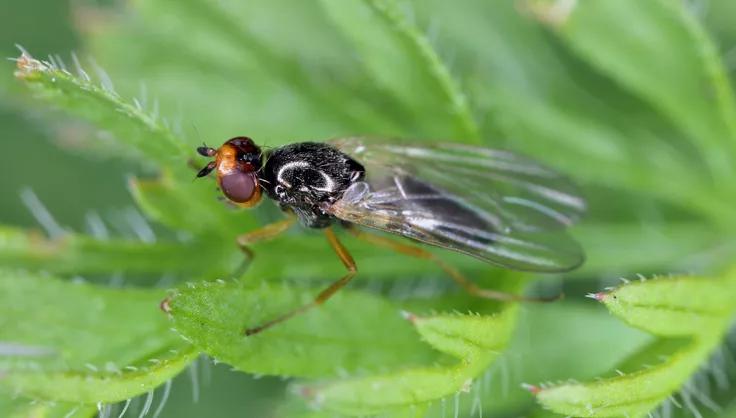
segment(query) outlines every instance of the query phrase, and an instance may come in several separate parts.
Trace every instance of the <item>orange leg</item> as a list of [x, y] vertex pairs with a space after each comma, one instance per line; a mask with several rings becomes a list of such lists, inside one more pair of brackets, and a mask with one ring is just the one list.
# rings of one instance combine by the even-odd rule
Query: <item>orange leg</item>
[[523, 296], [508, 293], [489, 289], [481, 288], [471, 281], [463, 276], [461, 272], [432, 253], [420, 247], [408, 244], [401, 243], [394, 240], [360, 230], [352, 226], [348, 226], [347, 230], [356, 237], [372, 244], [388, 248], [403, 254], [417, 258], [428, 260], [433, 262], [456, 282], [460, 286], [471, 295], [483, 298], [504, 301], [528, 301], [537, 302], [557, 300], [560, 297], [555, 297], [551, 299], [543, 298], [527, 298]]
[[286, 219], [269, 224], [255, 230], [242, 234], [236, 238], [237, 245], [246, 257], [246, 259], [241, 267], [236, 271], [236, 277], [242, 275], [250, 262], [252, 262], [255, 254], [249, 246], [255, 243], [272, 239], [284, 232], [293, 225], [296, 220], [296, 216], [290, 215]]
[[332, 296], [350, 282], [357, 272], [357, 267], [351, 255], [338, 239], [331, 228], [326, 228], [325, 234], [331, 246], [336, 253], [347, 270], [346, 274], [319, 293], [311, 303], [302, 306], [286, 313], [256, 327], [246, 329], [243, 333], [247, 336], [251, 336], [275, 325], [307, 311], [324, 303]]

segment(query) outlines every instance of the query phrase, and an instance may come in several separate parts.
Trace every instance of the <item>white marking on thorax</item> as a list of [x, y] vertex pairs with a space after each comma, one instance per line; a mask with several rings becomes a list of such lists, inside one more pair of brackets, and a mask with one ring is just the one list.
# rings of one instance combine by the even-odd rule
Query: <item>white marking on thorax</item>
[[285, 172], [292, 169], [296, 168], [300, 168], [309, 167], [309, 163], [302, 161], [295, 161], [284, 164], [280, 169], [277, 174], [277, 178], [278, 182], [289, 188], [293, 187], [290, 183], [283, 178]]
[[318, 171], [323, 178], [325, 182], [325, 186], [321, 187], [312, 186], [312, 189], [326, 192], [330, 192], [334, 191], [336, 185], [335, 184], [334, 180], [326, 173], [322, 171], [318, 170]]
[[[286, 171], [298, 168], [311, 168], [310, 164], [304, 161], [293, 161], [283, 165], [279, 170], [277, 174], [277, 178], [278, 182], [288, 188], [293, 187], [284, 177]], [[333, 179], [325, 172], [312, 168], [320, 174], [324, 181], [324, 186], [319, 187], [317, 186], [309, 186], [313, 189], [319, 191], [330, 192], [334, 191], [336, 185]], [[306, 188], [301, 188], [301, 191], [306, 191]]]

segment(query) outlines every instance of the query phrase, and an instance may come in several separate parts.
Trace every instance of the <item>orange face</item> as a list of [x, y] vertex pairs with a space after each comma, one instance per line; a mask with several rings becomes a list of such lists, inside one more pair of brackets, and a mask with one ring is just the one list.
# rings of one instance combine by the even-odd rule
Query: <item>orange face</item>
[[216, 149], [201, 146], [197, 150], [199, 154], [204, 156], [215, 157], [215, 160], [210, 162], [196, 176], [201, 177], [208, 175], [211, 171], [216, 170], [217, 182], [224, 195], [235, 204], [242, 207], [253, 207], [261, 200], [261, 188], [258, 181], [257, 172], [261, 165], [261, 152], [251, 139], [246, 137], [235, 137], [225, 142], [220, 148]]

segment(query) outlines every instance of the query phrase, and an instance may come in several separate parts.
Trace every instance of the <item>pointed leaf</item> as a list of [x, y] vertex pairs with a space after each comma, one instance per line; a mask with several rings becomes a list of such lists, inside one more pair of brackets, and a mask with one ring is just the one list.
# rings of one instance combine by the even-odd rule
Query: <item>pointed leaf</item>
[[735, 308], [733, 301], [736, 296], [736, 275], [716, 279], [704, 277], [692, 277], [662, 278], [636, 282], [620, 287], [611, 292], [603, 293], [598, 296], [611, 312], [631, 325], [660, 336], [671, 337], [719, 334], [729, 321]]
[[645, 415], [680, 389], [719, 344], [730, 324], [736, 308], [732, 302], [736, 294], [736, 274], [732, 271], [719, 278], [691, 277], [662, 278], [627, 284], [608, 293], [600, 293], [593, 295], [596, 299], [603, 301], [610, 311], [628, 323], [663, 337], [629, 358], [618, 367], [616, 376], [588, 383], [572, 383], [532, 389], [542, 406], [562, 415], [601, 417]]
[[48, 62], [37, 60], [24, 51], [17, 61], [16, 77], [22, 81], [40, 98], [69, 113], [86, 120], [114, 135], [118, 144], [125, 150], [155, 163], [170, 167], [180, 173], [186, 170], [185, 163], [187, 156], [194, 154], [163, 125], [162, 121], [157, 119], [157, 115], [147, 113], [140, 107], [123, 102], [104, 76], [102, 85], [95, 84], [84, 71], [78, 77]]
[[315, 407], [352, 416], [374, 414], [411, 406], [426, 407], [428, 403], [459, 392], [471, 390], [473, 382], [503, 350], [513, 329], [517, 308], [511, 307], [496, 316], [456, 315], [443, 315], [420, 317], [410, 314], [409, 318], [425, 341], [433, 347], [459, 360], [450, 365], [418, 368], [407, 368], [386, 374], [348, 379], [322, 384], [307, 384], [297, 388], [297, 392], [312, 402]]

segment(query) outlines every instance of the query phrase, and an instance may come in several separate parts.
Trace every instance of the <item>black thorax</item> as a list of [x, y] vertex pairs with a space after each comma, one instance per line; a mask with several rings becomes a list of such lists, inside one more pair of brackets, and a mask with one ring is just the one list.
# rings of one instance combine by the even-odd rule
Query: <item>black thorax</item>
[[352, 183], [364, 179], [365, 171], [362, 165], [337, 149], [325, 143], [304, 142], [284, 146], [265, 152], [263, 156], [264, 164], [259, 173], [260, 184], [270, 198], [278, 202], [283, 209], [292, 209], [304, 225], [313, 228], [323, 228], [329, 226], [333, 219], [320, 208], [321, 203], [332, 203], [341, 198], [344, 192]]

